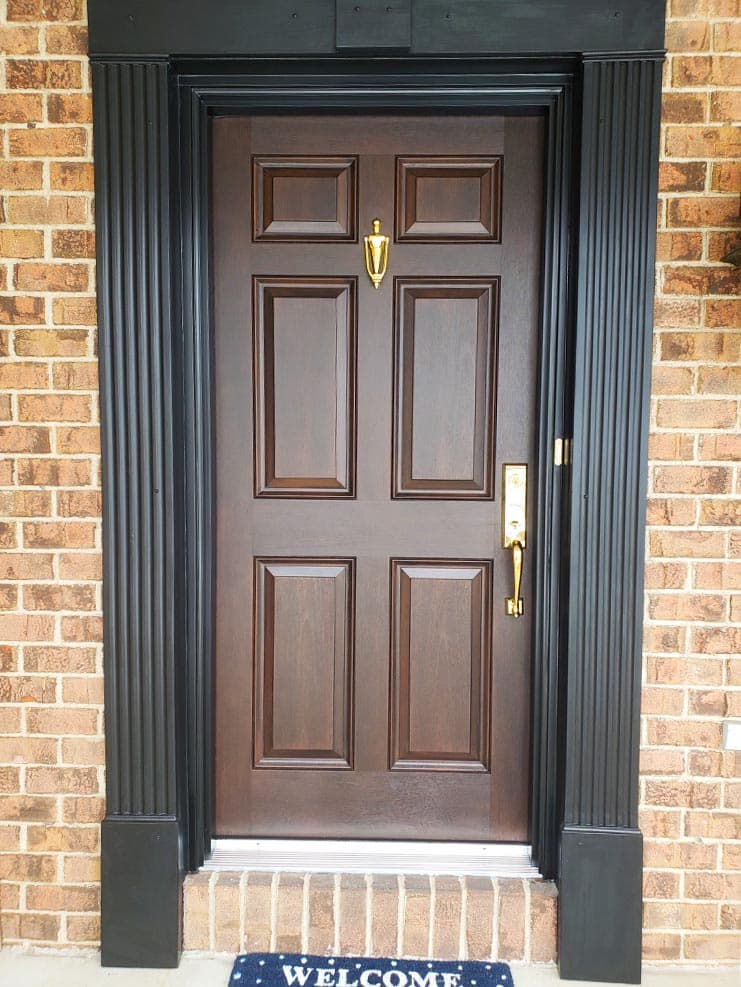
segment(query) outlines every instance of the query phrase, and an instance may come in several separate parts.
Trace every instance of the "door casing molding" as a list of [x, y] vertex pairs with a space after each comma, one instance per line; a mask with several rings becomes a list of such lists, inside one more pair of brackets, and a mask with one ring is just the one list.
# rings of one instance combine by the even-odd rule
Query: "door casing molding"
[[[104, 491], [104, 617], [108, 808], [102, 827], [102, 948], [104, 965], [173, 967], [180, 959], [182, 875], [200, 865], [211, 835], [212, 711], [211, 705], [212, 513], [208, 235], [209, 118], [216, 113], [298, 111], [536, 111], [548, 114], [545, 249], [538, 422], [537, 508], [538, 556], [535, 560], [532, 845], [541, 872], [560, 881], [560, 967], [565, 978], [640, 981], [641, 837], [637, 825], [637, 770], [646, 450], [661, 53], [653, 50], [529, 58], [328, 58], [178, 59], [162, 52], [112, 56], [105, 31], [92, 33]], [[573, 435], [570, 467], [554, 466], [554, 439]]]

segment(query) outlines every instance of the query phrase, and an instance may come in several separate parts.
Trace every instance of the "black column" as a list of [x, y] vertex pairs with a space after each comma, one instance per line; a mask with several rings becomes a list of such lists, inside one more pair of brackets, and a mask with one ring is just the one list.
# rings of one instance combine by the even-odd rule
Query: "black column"
[[103, 474], [104, 645], [107, 789], [107, 814], [102, 825], [102, 959], [103, 965], [153, 967], [177, 966], [181, 947], [181, 832], [177, 765], [182, 759], [179, 742], [175, 633], [175, 530], [178, 507], [173, 479], [172, 374], [170, 125], [170, 72], [167, 60], [110, 61], [93, 62], [94, 122], [98, 256], [97, 280], [99, 324]]
[[564, 720], [564, 798], [560, 870], [560, 971], [563, 978], [639, 983], [641, 959], [641, 883], [642, 839], [637, 820], [645, 504], [660, 92], [662, 59], [658, 56], [584, 57], [583, 90], [575, 378], [568, 643]]

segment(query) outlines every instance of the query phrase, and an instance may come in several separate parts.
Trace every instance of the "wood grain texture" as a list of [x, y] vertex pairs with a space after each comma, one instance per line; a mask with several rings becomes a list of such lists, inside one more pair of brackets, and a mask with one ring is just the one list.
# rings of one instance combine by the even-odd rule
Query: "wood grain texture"
[[499, 279], [443, 278], [395, 279], [394, 497], [461, 499], [493, 498], [494, 439], [496, 427], [496, 367]]
[[354, 560], [298, 559], [255, 560], [255, 608], [253, 757], [255, 768], [352, 768]]
[[429, 155], [412, 157], [398, 156], [396, 164], [396, 190], [395, 237], [398, 242], [413, 240], [442, 243], [463, 241], [501, 242], [501, 192], [502, 156], [439, 156]]
[[253, 315], [255, 430], [255, 490], [257, 496], [353, 496], [355, 459], [356, 317], [356, 283], [354, 278], [254, 278]]
[[[216, 648], [216, 833], [225, 836], [270, 836], [282, 838], [524, 840], [528, 839], [530, 648], [531, 608], [519, 623], [504, 617], [504, 598], [511, 593], [511, 558], [500, 546], [498, 489], [501, 461], [532, 462], [535, 430], [518, 427], [534, 406], [540, 246], [543, 119], [493, 116], [227, 116], [214, 120], [214, 265], [217, 541]], [[333, 498], [286, 487], [284, 496], [256, 495], [252, 472], [255, 404], [245, 383], [253, 380], [252, 306], [249, 276], [293, 293], [297, 284], [354, 282], [357, 295], [357, 467], [354, 495]], [[390, 271], [379, 291], [366, 278], [361, 245], [329, 242], [317, 245], [253, 240], [250, 233], [251, 185], [243, 179], [250, 157], [358, 154], [360, 233], [375, 215], [393, 229], [396, 156], [512, 156], [521, 166], [503, 169], [502, 242], [406, 243], [391, 246]], [[251, 711], [256, 701], [253, 668], [253, 558], [279, 563], [354, 558], [355, 628], [352, 771], [302, 755], [300, 767], [254, 765]], [[428, 336], [418, 350], [428, 361], [418, 369], [428, 406], [417, 425], [433, 460], [440, 408], [472, 442], [476, 431], [476, 360], [494, 379], [494, 355], [508, 393], [489, 426], [498, 461], [491, 460], [491, 497], [418, 499], [393, 497], [394, 277], [430, 289]], [[440, 589], [440, 601], [415, 600], [416, 614], [448, 613], [447, 668], [423, 617], [415, 624], [414, 680], [424, 682], [427, 652], [434, 658], [429, 680], [457, 677], [436, 738], [413, 718], [410, 749], [434, 755], [414, 766], [391, 770], [391, 559], [430, 561], [445, 568], [484, 566], [487, 575], [466, 580], [414, 580]], [[318, 325], [328, 325], [324, 285], [318, 297], [303, 299], [295, 314], [277, 311], [276, 325], [292, 326], [276, 350], [284, 368], [292, 422], [282, 445], [298, 463], [311, 447], [313, 428], [306, 423], [335, 388], [328, 330], [306, 348]], [[283, 600], [294, 611], [279, 621], [292, 638], [305, 640], [327, 694], [326, 601], [308, 588]], [[297, 748], [308, 735], [326, 751], [328, 714], [321, 695], [324, 722], [283, 737]], [[488, 695], [472, 702], [471, 665], [489, 668]], [[292, 656], [282, 666], [303, 695], [305, 669]], [[478, 581], [489, 582], [487, 616], [474, 615]], [[471, 645], [471, 626], [489, 620], [487, 647]], [[523, 595], [532, 599], [532, 567], [524, 575]], [[445, 439], [454, 457], [462, 457], [463, 444]], [[494, 335], [492, 313], [499, 306], [499, 336]], [[453, 326], [453, 346], [445, 347], [445, 329]], [[450, 374], [460, 357], [467, 373]], [[450, 599], [462, 607], [453, 615]]]
[[252, 156], [252, 226], [254, 239], [312, 243], [338, 241], [357, 242], [357, 157], [274, 155], [270, 157]]
[[391, 564], [392, 602], [390, 737], [390, 767], [397, 770], [458, 771], [488, 771], [489, 762], [489, 733], [491, 662], [491, 562], [485, 561], [417, 560], [393, 560]]

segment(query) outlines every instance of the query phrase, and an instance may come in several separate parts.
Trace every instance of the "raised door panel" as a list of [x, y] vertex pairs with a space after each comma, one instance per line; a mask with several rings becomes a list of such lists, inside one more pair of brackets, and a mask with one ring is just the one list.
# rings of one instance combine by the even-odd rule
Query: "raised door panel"
[[253, 240], [260, 241], [306, 242], [357, 241], [357, 157], [286, 156], [275, 155], [270, 157], [254, 157], [252, 161], [252, 181], [253, 189], [252, 208]]
[[255, 768], [316, 768], [347, 769], [352, 767], [354, 579], [354, 565], [351, 559], [257, 559], [255, 563], [254, 758]]
[[490, 680], [491, 676], [490, 561], [392, 560], [392, 673], [391, 722], [391, 767], [395, 770], [486, 772], [489, 765]]
[[483, 157], [471, 156], [440, 157], [436, 156], [397, 157], [396, 176], [396, 240], [401, 241], [454, 242], [466, 241], [483, 242], [501, 242], [501, 184], [502, 156]]
[[493, 474], [495, 423], [497, 324], [499, 279], [437, 278], [411, 279], [397, 278], [395, 288], [394, 497], [458, 499], [493, 499]]
[[355, 469], [356, 299], [355, 278], [259, 278], [254, 278], [255, 492], [257, 497], [353, 497]]

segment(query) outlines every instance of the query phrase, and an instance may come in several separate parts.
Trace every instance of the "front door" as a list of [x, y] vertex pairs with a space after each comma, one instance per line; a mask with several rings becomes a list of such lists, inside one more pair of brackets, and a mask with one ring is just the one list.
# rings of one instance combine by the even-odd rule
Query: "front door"
[[[537, 533], [529, 523], [524, 557], [522, 618], [507, 616], [504, 600], [513, 595], [513, 551], [502, 547], [503, 464], [528, 464], [529, 503], [535, 486], [535, 396], [541, 257], [543, 118], [532, 116], [262, 116], [217, 118], [213, 123], [212, 230], [216, 444], [216, 836], [527, 841], [530, 764], [532, 561]], [[366, 271], [363, 238], [376, 218], [389, 239], [385, 277], [376, 289]]]

